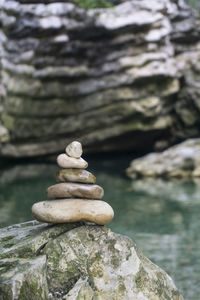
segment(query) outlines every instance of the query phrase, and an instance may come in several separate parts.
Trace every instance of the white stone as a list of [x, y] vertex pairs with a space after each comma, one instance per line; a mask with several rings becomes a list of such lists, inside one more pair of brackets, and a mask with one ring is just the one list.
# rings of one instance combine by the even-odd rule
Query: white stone
[[73, 142], [69, 144], [66, 148], [66, 152], [68, 156], [75, 158], [80, 158], [83, 152], [82, 150], [82, 146], [80, 142], [76, 141], [73, 141]]
[[103, 201], [99, 200], [70, 199], [65, 199], [61, 200], [56, 200], [46, 201], [35, 203], [32, 207], [32, 213], [35, 218], [39, 221], [49, 223], [67, 223], [78, 222], [82, 221], [91, 222], [95, 223], [99, 225], [104, 225], [112, 220], [114, 216], [114, 212], [111, 206], [107, 203]]
[[77, 168], [84, 169], [88, 167], [88, 164], [84, 159], [80, 158], [76, 158], [70, 157], [66, 154], [62, 153], [64, 154], [60, 154], [57, 158], [57, 161], [58, 165], [62, 168]]

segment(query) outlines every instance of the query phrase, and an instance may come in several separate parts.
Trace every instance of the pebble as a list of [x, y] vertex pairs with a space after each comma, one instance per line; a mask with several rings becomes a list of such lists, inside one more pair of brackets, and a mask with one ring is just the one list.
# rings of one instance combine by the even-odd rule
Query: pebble
[[64, 154], [60, 154], [57, 158], [57, 161], [58, 165], [62, 168], [77, 168], [84, 169], [88, 167], [88, 164], [84, 159], [80, 158], [76, 158], [70, 157], [66, 154], [62, 153]]
[[73, 197], [78, 198], [95, 199], [99, 199], [103, 198], [104, 192], [103, 188], [97, 185], [93, 184], [89, 184], [71, 183], [59, 183], [48, 187], [47, 192], [47, 196], [50, 198], [71, 198]]
[[83, 152], [82, 150], [82, 146], [80, 142], [76, 141], [73, 141], [73, 142], [69, 144], [66, 148], [66, 152], [68, 156], [75, 158], [80, 158]]
[[56, 177], [58, 181], [63, 182], [72, 182], [89, 183], [95, 183], [96, 181], [96, 177], [91, 173], [85, 170], [79, 169], [61, 169], [63, 170], [59, 170]]
[[32, 213], [35, 218], [40, 222], [53, 223], [59, 223], [78, 222], [83, 221], [95, 223], [99, 225], [104, 225], [111, 221], [114, 215], [114, 211], [110, 205], [104, 201], [97, 200], [71, 199], [65, 199], [61, 200], [56, 200], [46, 201], [35, 203], [32, 207]]

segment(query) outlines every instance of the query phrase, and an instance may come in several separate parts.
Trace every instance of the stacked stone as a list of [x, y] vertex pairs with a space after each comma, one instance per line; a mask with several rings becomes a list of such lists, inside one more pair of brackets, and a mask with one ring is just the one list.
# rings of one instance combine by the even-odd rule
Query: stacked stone
[[39, 221], [50, 223], [67, 223], [83, 221], [92, 222], [101, 225], [105, 224], [112, 220], [114, 213], [112, 207], [106, 202], [101, 200], [104, 194], [103, 188], [95, 184], [96, 180], [95, 176], [91, 173], [85, 170], [88, 166], [88, 164], [85, 160], [81, 158], [82, 152], [82, 147], [81, 143], [74, 141], [66, 147], [66, 154], [60, 154], [57, 158], [57, 164], [63, 169], [60, 169], [57, 175], [57, 179], [60, 183], [50, 186], [47, 190], [47, 196], [50, 198], [55, 198], [56, 200], [45, 201], [36, 203], [32, 206], [32, 215]]

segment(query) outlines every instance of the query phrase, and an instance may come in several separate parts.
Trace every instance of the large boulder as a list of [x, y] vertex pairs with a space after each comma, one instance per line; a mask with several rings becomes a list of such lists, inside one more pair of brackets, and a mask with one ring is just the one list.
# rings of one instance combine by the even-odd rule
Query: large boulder
[[186, 141], [172, 147], [160, 153], [152, 153], [144, 156], [140, 158], [134, 159], [127, 170], [127, 175], [132, 178], [149, 177], [174, 178], [182, 178], [186, 179], [199, 178], [200, 176], [200, 139], [190, 139]]
[[72, 1], [42, 0], [3, 0], [0, 5], [1, 13], [0, 23], [1, 27], [0, 38], [2, 78], [1, 90], [2, 106], [0, 130], [0, 155], [18, 157], [43, 155], [59, 152], [73, 138], [79, 139], [84, 145], [86, 151], [106, 151], [115, 149], [122, 150], [131, 149], [148, 151], [153, 148], [163, 148], [175, 140], [198, 134], [199, 94], [199, 81], [200, 41], [199, 19], [192, 10], [181, 0], [150, 0], [112, 1], [115, 5], [110, 8], [101, 8], [88, 10], [76, 6]]
[[43, 300], [57, 299], [68, 300], [95, 299], [108, 300], [129, 299], [142, 300], [146, 299], [151, 300], [179, 300], [183, 299], [176, 288], [171, 278], [161, 269], [146, 258], [137, 248], [133, 241], [127, 237], [112, 232], [105, 227], [92, 225], [78, 224], [64, 224], [52, 226], [35, 222], [29, 222], [12, 226], [0, 230], [0, 300], [24, 299]]

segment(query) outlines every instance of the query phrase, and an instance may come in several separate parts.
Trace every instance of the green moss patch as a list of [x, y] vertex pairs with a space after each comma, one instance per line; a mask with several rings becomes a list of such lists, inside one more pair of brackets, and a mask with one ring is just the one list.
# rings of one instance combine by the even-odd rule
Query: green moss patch
[[110, 8], [114, 6], [113, 3], [110, 2], [105, 0], [74, 0], [74, 3], [78, 6], [82, 8], [84, 8], [88, 10], [88, 9], [103, 8]]

